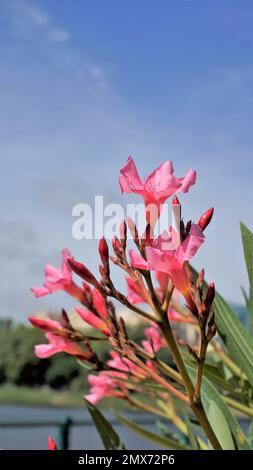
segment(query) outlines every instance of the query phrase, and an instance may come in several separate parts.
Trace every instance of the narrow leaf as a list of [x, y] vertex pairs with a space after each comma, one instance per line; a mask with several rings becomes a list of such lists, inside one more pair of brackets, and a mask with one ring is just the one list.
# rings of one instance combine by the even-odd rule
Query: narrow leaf
[[180, 450], [191, 450], [190, 447], [184, 445], [170, 438], [161, 436], [154, 433], [138, 425], [132, 421], [125, 418], [125, 417], [118, 415], [116, 415], [118, 420], [124, 425], [130, 429], [134, 432], [147, 439], [157, 444], [163, 448], [167, 449]]
[[98, 409], [92, 404], [87, 400], [85, 400], [87, 408], [92, 418], [94, 423], [103, 443], [106, 450], [126, 450], [124, 445], [110, 423], [106, 419]]
[[[243, 431], [237, 420], [235, 418], [228, 407], [225, 403], [221, 396], [216, 389], [209, 380], [204, 376], [202, 380], [201, 393], [204, 407], [208, 416], [210, 405], [213, 401], [223, 414], [234, 440], [236, 443], [238, 449], [249, 450], [250, 448], [249, 444]], [[191, 366], [187, 366], [187, 369], [192, 380], [195, 380], [196, 374], [195, 368]]]
[[217, 438], [221, 445], [224, 450], [235, 450], [234, 442], [231, 434], [230, 429], [227, 423], [223, 413], [214, 400], [211, 400], [209, 404], [207, 415], [210, 423], [215, 433]]

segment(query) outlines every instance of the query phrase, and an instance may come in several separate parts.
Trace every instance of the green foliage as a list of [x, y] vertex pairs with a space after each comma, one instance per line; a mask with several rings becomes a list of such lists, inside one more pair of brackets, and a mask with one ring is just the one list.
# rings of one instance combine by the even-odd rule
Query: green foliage
[[87, 408], [92, 418], [98, 432], [103, 442], [104, 446], [106, 450], [126, 450], [124, 445], [110, 423], [109, 423], [98, 409], [92, 404], [85, 399]]
[[241, 234], [243, 246], [244, 256], [247, 269], [248, 276], [249, 282], [249, 295], [243, 288], [243, 292], [245, 300], [246, 307], [248, 311], [249, 317], [249, 321], [250, 331], [253, 335], [253, 233], [247, 228], [245, 224], [241, 223], [240, 226], [241, 230]]
[[130, 420], [129, 420], [122, 416], [118, 415], [117, 416], [117, 417], [120, 423], [121, 423], [127, 427], [134, 432], [138, 434], [142, 437], [151, 441], [154, 443], [158, 444], [161, 448], [165, 449], [182, 450], [190, 450], [190, 447], [188, 447], [175, 440], [171, 439], [173, 438], [161, 436], [144, 428]]

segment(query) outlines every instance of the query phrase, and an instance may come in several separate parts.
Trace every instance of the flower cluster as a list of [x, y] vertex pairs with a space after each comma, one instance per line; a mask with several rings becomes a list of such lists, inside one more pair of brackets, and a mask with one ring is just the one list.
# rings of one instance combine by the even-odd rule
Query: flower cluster
[[[145, 409], [145, 405], [136, 399], [136, 394], [142, 394], [159, 403], [168, 403], [171, 396], [175, 396], [192, 407], [198, 419], [202, 413], [200, 392], [202, 371], [208, 345], [215, 333], [213, 303], [215, 292], [213, 283], [205, 290], [203, 270], [196, 280], [189, 263], [205, 241], [204, 231], [210, 222], [213, 214], [213, 209], [206, 210], [197, 223], [185, 223], [181, 215], [181, 205], [177, 195], [188, 191], [196, 181], [196, 172], [190, 169], [183, 178], [177, 178], [174, 174], [172, 162], [168, 161], [159, 166], [147, 179], [141, 180], [133, 160], [131, 156], [120, 172], [119, 184], [123, 193], [136, 193], [143, 198], [146, 217], [146, 228], [143, 234], [138, 234], [138, 228], [131, 219], [122, 222], [119, 228], [119, 236], [112, 240], [112, 256], [105, 238], [101, 238], [98, 248], [101, 261], [98, 278], [81, 262], [76, 260], [66, 248], [62, 252], [62, 264], [60, 269], [47, 265], [45, 269], [45, 279], [42, 287], [33, 287], [32, 291], [37, 298], [61, 290], [73, 297], [75, 311], [84, 323], [95, 329], [91, 335], [75, 329], [71, 322], [71, 317], [63, 310], [60, 318], [41, 318], [32, 316], [28, 319], [36, 327], [44, 330], [47, 343], [35, 346], [35, 354], [43, 359], [59, 352], [65, 352], [88, 364], [92, 372], [88, 376], [90, 390], [85, 398], [93, 404], [105, 397], [116, 397], [124, 400], [132, 406]], [[199, 330], [199, 349], [186, 345], [197, 366], [197, 379], [195, 384], [191, 381], [184, 364], [179, 346], [183, 341], [173, 329], [179, 324], [190, 325]], [[144, 327], [144, 337], [138, 344], [132, 340], [125, 322], [117, 313], [111, 299], [115, 299], [129, 310], [129, 314], [138, 315]], [[167, 231], [155, 236], [155, 227], [168, 197], [172, 197], [173, 224]], [[126, 293], [120, 292], [111, 277], [111, 262], [123, 270], [126, 282]], [[107, 341], [109, 348], [109, 359], [103, 362], [96, 353], [96, 341]], [[135, 247], [127, 251], [129, 232]], [[74, 275], [79, 278], [79, 282], [74, 280]]]

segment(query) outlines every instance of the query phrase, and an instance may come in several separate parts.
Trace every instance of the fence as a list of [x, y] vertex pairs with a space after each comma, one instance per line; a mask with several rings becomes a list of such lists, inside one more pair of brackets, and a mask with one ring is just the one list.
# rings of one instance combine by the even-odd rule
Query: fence
[[[50, 421], [39, 421], [13, 422], [15, 421], [8, 422], [4, 422], [0, 423], [0, 429], [9, 429], [14, 428], [18, 429], [23, 428], [28, 428], [57, 427], [59, 432], [59, 446], [61, 450], [68, 450], [70, 446], [70, 435], [72, 427], [76, 426], [85, 427], [91, 426], [91, 420], [77, 420], [67, 416], [59, 421], [54, 420]], [[139, 419], [135, 419], [136, 424], [143, 425], [154, 425], [154, 419], [141, 419], [137, 418]], [[119, 426], [121, 424], [115, 420], [109, 420], [113, 427], [115, 425]]]

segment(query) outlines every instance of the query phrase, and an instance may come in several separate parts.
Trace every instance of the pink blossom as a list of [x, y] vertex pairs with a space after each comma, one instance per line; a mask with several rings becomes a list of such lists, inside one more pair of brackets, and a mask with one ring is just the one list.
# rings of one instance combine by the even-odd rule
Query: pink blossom
[[106, 397], [113, 396], [123, 396], [124, 392], [117, 391], [118, 385], [119, 387], [119, 382], [115, 380], [107, 375], [102, 373], [99, 375], [88, 375], [88, 381], [91, 386], [90, 393], [84, 396], [86, 399], [93, 404], [95, 404], [102, 399]]
[[191, 323], [195, 322], [192, 320], [192, 318], [185, 316], [176, 311], [171, 308], [169, 308], [168, 311], [168, 317], [169, 321], [177, 323]]
[[92, 292], [93, 305], [102, 319], [107, 319], [109, 315], [108, 309], [104, 298], [100, 292], [95, 288], [94, 288]]
[[135, 281], [131, 278], [127, 276], [126, 277], [127, 287], [128, 293], [127, 297], [128, 301], [132, 304], [134, 304], [146, 302], [141, 294], [143, 293]]
[[134, 375], [139, 377], [140, 378], [144, 378], [146, 374], [144, 373], [142, 369], [127, 358], [121, 358], [119, 354], [114, 351], [109, 352], [112, 359], [111, 359], [107, 361], [108, 366], [123, 372], [130, 372]]
[[148, 340], [146, 340], [142, 341], [142, 344], [145, 350], [149, 353], [158, 352], [161, 348], [165, 346], [165, 342], [164, 338], [161, 337], [158, 327], [154, 326], [149, 326], [151, 327], [146, 328], [144, 332]]
[[35, 317], [31, 316], [28, 318], [31, 324], [35, 327], [47, 332], [56, 333], [59, 335], [63, 335], [66, 334], [66, 330], [61, 323], [55, 320], [48, 318], [44, 319], [44, 318]]
[[45, 335], [49, 342], [48, 344], [41, 344], [35, 346], [35, 353], [37, 357], [42, 358], [46, 358], [50, 357], [55, 354], [60, 352], [64, 352], [74, 356], [80, 359], [88, 359], [89, 353], [83, 351], [81, 347], [77, 343], [71, 342], [65, 338], [55, 335], [51, 333], [48, 333]]
[[78, 300], [82, 300], [83, 293], [82, 289], [75, 284], [72, 278], [72, 270], [67, 260], [71, 255], [67, 249], [62, 249], [62, 264], [60, 269], [56, 268], [49, 264], [46, 265], [45, 270], [45, 279], [44, 283], [42, 287], [32, 287], [31, 290], [35, 295], [37, 297], [41, 297], [52, 293], [61, 290], [63, 290]]
[[[148, 176], [145, 180], [141, 180], [132, 157], [129, 157], [124, 167], [120, 169], [121, 176], [119, 177], [119, 181], [122, 192], [129, 193], [136, 193], [142, 196], [144, 200], [146, 208], [146, 215], [148, 223], [152, 219], [153, 223], [159, 217], [163, 204], [167, 198], [177, 192], [178, 193], [182, 192], [186, 193], [196, 180], [196, 172], [190, 169], [183, 178], [178, 178], [173, 175], [174, 171], [172, 162], [168, 161], [162, 164]], [[152, 209], [154, 209], [154, 213], [152, 213]]]
[[194, 224], [191, 228], [189, 234], [179, 247], [177, 245], [174, 240], [174, 232], [171, 228], [170, 234], [163, 234], [154, 240], [152, 247], [146, 247], [146, 251], [147, 261], [137, 254], [132, 251], [130, 254], [131, 265], [140, 269], [149, 269], [162, 272], [167, 273], [178, 291], [183, 294], [186, 300], [190, 301], [190, 295], [191, 281], [187, 263], [196, 253], [199, 248], [203, 243], [205, 239], [203, 232], [198, 225]]
[[104, 334], [108, 336], [110, 336], [110, 331], [106, 323], [106, 322], [89, 310], [86, 309], [82, 307], [76, 307], [75, 309], [76, 311], [84, 321], [95, 328], [99, 330]]

